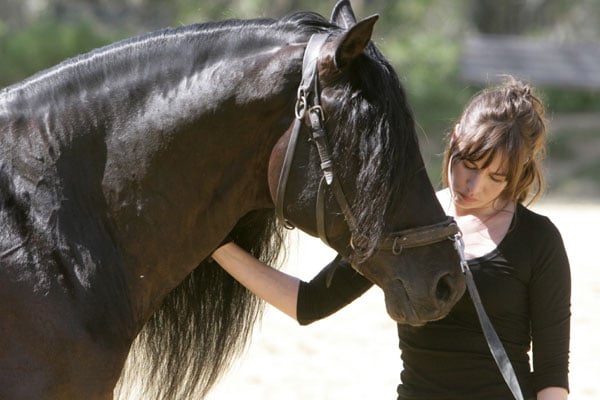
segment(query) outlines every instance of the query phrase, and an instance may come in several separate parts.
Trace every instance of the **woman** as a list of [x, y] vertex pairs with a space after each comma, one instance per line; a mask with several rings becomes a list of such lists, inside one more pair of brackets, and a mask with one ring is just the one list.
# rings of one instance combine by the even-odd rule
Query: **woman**
[[[439, 201], [456, 220], [463, 234], [465, 253], [486, 310], [503, 344], [517, 375], [525, 399], [544, 400], [567, 399], [570, 314], [570, 269], [560, 234], [549, 219], [525, 208], [541, 195], [544, 187], [541, 163], [545, 150], [546, 135], [543, 106], [530, 87], [511, 78], [500, 87], [484, 90], [473, 98], [450, 133], [444, 156], [443, 181], [445, 188], [438, 193]], [[418, 327], [397, 325], [403, 364], [397, 399], [508, 399], [513, 398], [490, 353], [469, 295], [465, 295], [444, 319]], [[348, 263], [338, 257], [308, 283], [266, 266], [231, 242], [216, 250], [212, 257], [235, 278], [260, 297], [305, 325], [333, 313], [365, 292], [372, 284], [354, 271]], [[326, 278], [331, 268], [336, 268], [333, 280], [327, 286]], [[533, 368], [531, 372], [528, 353], [532, 344]]]

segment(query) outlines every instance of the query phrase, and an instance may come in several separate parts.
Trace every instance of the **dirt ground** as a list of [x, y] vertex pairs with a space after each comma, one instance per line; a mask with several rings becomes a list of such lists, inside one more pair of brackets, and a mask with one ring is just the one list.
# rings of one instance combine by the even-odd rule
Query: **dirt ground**
[[[395, 399], [395, 388], [399, 381], [400, 362], [395, 325], [385, 312], [382, 292], [376, 287], [352, 304], [331, 317], [307, 327], [302, 327], [273, 308], [268, 307], [262, 324], [256, 328], [254, 338], [246, 354], [236, 362], [232, 369], [209, 396], [209, 400], [228, 400], [236, 398], [268, 400], [273, 399], [301, 400], [316, 399], [332, 400]], [[570, 372], [571, 400], [600, 400], [600, 390], [596, 382], [600, 376], [600, 342], [598, 338], [600, 330], [600, 266], [594, 250], [600, 243], [599, 235], [595, 233], [600, 225], [600, 201], [587, 203], [556, 203], [544, 202], [532, 208], [538, 212], [550, 217], [561, 231], [571, 263], [573, 289], [572, 304], [571, 363]], [[298, 243], [289, 251], [289, 259], [284, 271], [308, 280], [327, 262], [333, 257], [333, 252], [314, 239], [294, 232], [291, 236]]]

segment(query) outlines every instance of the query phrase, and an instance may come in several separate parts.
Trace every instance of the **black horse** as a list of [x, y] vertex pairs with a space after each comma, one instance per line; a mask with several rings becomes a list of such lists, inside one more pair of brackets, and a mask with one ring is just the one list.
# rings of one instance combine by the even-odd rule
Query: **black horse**
[[[418, 325], [444, 316], [465, 290], [453, 246], [447, 241], [411, 249], [409, 243], [428, 244], [432, 232], [448, 230], [444, 215], [424, 169], [409, 108], [397, 76], [370, 41], [375, 16], [356, 23], [346, 0], [335, 7], [331, 23], [313, 13], [298, 13], [279, 19], [235, 20], [167, 29], [117, 43], [64, 62], [0, 92], [0, 399], [110, 399], [134, 340], [148, 350], [143, 362], [158, 389], [144, 398], [189, 398], [194, 390], [204, 395], [245, 342], [261, 309], [259, 302], [208, 259], [211, 253], [229, 233], [238, 243], [268, 263], [278, 254], [283, 230], [274, 213], [274, 197], [288, 142], [298, 134], [298, 152], [289, 172], [284, 211], [289, 222], [312, 234], [322, 234], [334, 249], [353, 260], [360, 272], [384, 289], [389, 314], [396, 320]], [[314, 101], [307, 113], [303, 96], [297, 97], [307, 43], [314, 34], [327, 34], [315, 51]], [[321, 116], [316, 129], [326, 138], [310, 133], [314, 115]], [[338, 207], [339, 196], [329, 186], [343, 189], [342, 210]], [[320, 163], [329, 175], [325, 185], [320, 184], [323, 173]], [[300, 123], [293, 133], [294, 109]], [[404, 228], [406, 235], [391, 234]]]

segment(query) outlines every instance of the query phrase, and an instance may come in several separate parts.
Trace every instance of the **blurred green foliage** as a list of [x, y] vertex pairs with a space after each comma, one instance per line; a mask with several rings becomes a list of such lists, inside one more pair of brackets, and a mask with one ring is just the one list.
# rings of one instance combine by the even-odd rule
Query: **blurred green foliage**
[[[468, 99], [479, 87], [466, 85], [459, 77], [460, 42], [465, 33], [472, 28], [473, 0], [442, 1], [438, 0], [405, 0], [400, 2], [385, 0], [353, 0], [354, 9], [359, 18], [376, 13], [381, 17], [376, 27], [374, 40], [396, 68], [403, 81], [422, 128], [429, 134], [437, 134], [452, 122]], [[140, 33], [149, 28], [124, 24], [118, 28], [102, 26], [88, 12], [83, 19], [65, 18], [49, 13], [41, 13], [38, 18], [10, 30], [0, 17], [0, 87], [19, 81], [35, 72], [55, 64], [62, 60], [124, 37]], [[263, 17], [276, 17], [295, 10], [313, 10], [328, 17], [334, 1], [310, 0], [222, 0], [218, 1], [176, 0], [171, 3], [172, 12], [167, 14], [172, 20], [164, 21], [163, 25], [176, 25], [230, 18]], [[545, 98], [555, 112], [565, 112], [600, 109], [600, 97], [597, 93], [577, 92], [545, 89]], [[152, 13], [152, 7], [165, 7], [163, 3], [151, 0], [135, 1], [145, 7], [144, 13]], [[70, 4], [68, 0], [48, 0], [46, 4], [61, 3], [65, 9]], [[563, 15], [566, 9], [564, 4], [558, 9]], [[554, 0], [554, 5], [565, 3]], [[540, 27], [531, 27], [535, 32]], [[107, 2], [106, 8], [113, 3]]]
[[[296, 10], [311, 10], [328, 17], [335, 1], [309, 0], [221, 0], [217, 1], [175, 0], [167, 5], [159, 0], [107, 0], [101, 4], [86, 0], [44, 0], [47, 10], [21, 23], [15, 23], [6, 10], [18, 8], [17, 0], [0, 0], [3, 14], [0, 18], [0, 88], [19, 81], [34, 73], [70, 57], [123, 38], [168, 25], [172, 26], [230, 18], [277, 17]], [[375, 28], [373, 40], [395, 67], [405, 87], [416, 117], [420, 137], [429, 171], [434, 183], [438, 183], [442, 136], [459, 115], [465, 103], [481, 87], [460, 81], [459, 66], [462, 39], [490, 20], [489, 11], [505, 9], [493, 0], [351, 0], [358, 18], [377, 13], [381, 16]], [[513, 7], [524, 6], [518, 25], [519, 34], [541, 35], [559, 30], [558, 36], [583, 34], [597, 40], [597, 27], [600, 20], [600, 2], [582, 0], [575, 5], [567, 0], [551, 0], [544, 2], [521, 0], [510, 0]], [[538, 88], [551, 114], [600, 110], [600, 92], [579, 91]], [[502, 11], [499, 17], [506, 20], [498, 26], [511, 30], [513, 14]], [[536, 12], [535, 5], [550, 4], [543, 13]], [[119, 10], [131, 13], [130, 18]], [[478, 15], [485, 19], [476, 20]]]
[[36, 72], [56, 64], [65, 59], [113, 41], [117, 36], [95, 31], [90, 24], [83, 21], [67, 24], [48, 19], [43, 19], [33, 24], [25, 26], [21, 29], [7, 32], [0, 32], [0, 87], [19, 81]]
[[547, 104], [551, 107], [548, 107], [555, 113], [588, 112], [600, 112], [600, 96], [598, 92], [579, 90], [563, 90], [548, 88], [543, 90]]

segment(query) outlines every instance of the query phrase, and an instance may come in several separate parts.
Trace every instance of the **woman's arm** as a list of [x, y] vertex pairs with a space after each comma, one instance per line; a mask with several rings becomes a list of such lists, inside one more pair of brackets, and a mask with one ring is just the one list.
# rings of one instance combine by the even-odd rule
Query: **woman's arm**
[[570, 337], [571, 303], [571, 283], [569, 262], [560, 233], [548, 218], [538, 219], [537, 240], [535, 246], [533, 240], [528, 245], [538, 247], [532, 260], [532, 273], [529, 285], [529, 302], [533, 356], [533, 378], [534, 386], [538, 390], [537, 400], [567, 400], [569, 384], [568, 374]]
[[297, 305], [298, 291], [300, 280], [275, 269], [263, 263], [234, 243], [230, 242], [220, 247], [212, 254], [212, 258], [235, 279], [256, 295], [297, 321]]
[[550, 387], [540, 390], [537, 394], [537, 400], [568, 400], [568, 392], [565, 388], [557, 387]]

